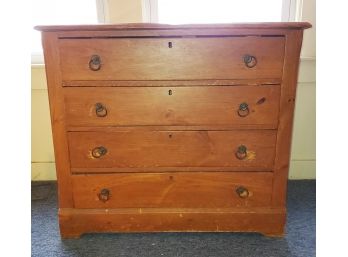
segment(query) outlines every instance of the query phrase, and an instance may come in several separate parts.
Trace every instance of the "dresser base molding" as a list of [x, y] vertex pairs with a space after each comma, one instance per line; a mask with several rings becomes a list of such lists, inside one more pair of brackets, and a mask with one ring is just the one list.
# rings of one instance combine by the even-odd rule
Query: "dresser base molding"
[[268, 236], [280, 237], [284, 235], [284, 228], [286, 220], [286, 210], [283, 208], [250, 208], [246, 209], [238, 208], [219, 209], [197, 208], [193, 209], [187, 208], [183, 209], [171, 208], [166, 209], [162, 208], [133, 208], [111, 209], [84, 209], [60, 208], [59, 215], [60, 231], [62, 238], [78, 238], [85, 233], [137, 232], [256, 232]]

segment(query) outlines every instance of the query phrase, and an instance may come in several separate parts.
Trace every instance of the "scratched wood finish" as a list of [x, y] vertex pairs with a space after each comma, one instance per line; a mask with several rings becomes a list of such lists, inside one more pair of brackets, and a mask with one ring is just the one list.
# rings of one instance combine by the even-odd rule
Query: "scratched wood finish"
[[[39, 30], [43, 31], [43, 41], [58, 181], [60, 230], [62, 238], [75, 238], [84, 233], [105, 232], [207, 231], [213, 232], [230, 231], [258, 232], [268, 236], [284, 236], [286, 216], [286, 193], [298, 69], [303, 30], [312, 26], [307, 22], [293, 23], [267, 23], [195, 25], [128, 24], [112, 25], [38, 26]], [[108, 116], [97, 120], [94, 116], [93, 101], [107, 102]], [[236, 109], [240, 101], [248, 102], [251, 112], [246, 118], [236, 117]], [[253, 194], [247, 199], [236, 198], [235, 189], [238, 184], [247, 186]], [[111, 188], [111, 199], [102, 204], [96, 197], [98, 190], [105, 186]], [[99, 71], [91, 71], [88, 66], [92, 54], [99, 54], [103, 62]], [[239, 144], [246, 144], [248, 151], [248, 160], [236, 160], [235, 153]], [[91, 157], [91, 149], [102, 145], [108, 148], [107, 154], [98, 159]], [[254, 68], [247, 68], [242, 60], [245, 54], [254, 55], [258, 62]]]
[[[59, 39], [59, 47], [63, 80], [145, 80], [224, 79], [263, 78], [280, 78], [282, 74], [284, 47], [284, 37], [259, 37], [229, 37], [213, 38], [209, 37], [193, 38], [133, 38], [101, 39]], [[101, 69], [95, 72], [89, 68], [89, 62], [92, 55], [99, 55], [101, 59]], [[257, 63], [255, 67], [251, 68], [246, 67], [242, 57], [247, 54], [257, 57]]]
[[[97, 167], [104, 168], [111, 167], [128, 168], [165, 167], [227, 167], [249, 167], [251, 170], [259, 168], [272, 170], [275, 152], [276, 134], [276, 130], [265, 130], [245, 131], [242, 130], [238, 131], [148, 131], [136, 132], [138, 131], [109, 133], [97, 132], [69, 132], [69, 149], [71, 164], [72, 168], [90, 168]], [[92, 153], [93, 148], [104, 146], [107, 150], [106, 154], [98, 158], [93, 158]], [[241, 145], [247, 146], [247, 157], [241, 160], [236, 157], [237, 148]]]
[[286, 218], [286, 212], [284, 208], [217, 208], [150, 208], [122, 208], [118, 209], [59, 209], [59, 219], [61, 234], [63, 238], [79, 238], [83, 233], [120, 232], [126, 233], [133, 232], [237, 232], [257, 232], [265, 235], [278, 237], [284, 235], [284, 229]]
[[[74, 206], [77, 208], [131, 208], [138, 207], [143, 208], [147, 207], [160, 208], [220, 208], [237, 207], [268, 206], [271, 200], [273, 172], [255, 172], [251, 173], [235, 172], [198, 172], [168, 172], [166, 173], [146, 173], [99, 175], [77, 175], [73, 176], [73, 184]], [[102, 189], [108, 189], [110, 193], [110, 198], [106, 201], [101, 201], [98, 196]], [[239, 186], [245, 187], [249, 192], [249, 196], [245, 198], [241, 198], [236, 191]]]
[[[263, 124], [272, 128], [276, 127], [278, 122], [279, 101], [280, 89], [279, 85], [263, 86], [234, 86], [204, 87], [200, 86], [192, 87], [135, 87], [129, 88], [125, 87], [117, 88], [79, 88], [73, 87], [64, 89], [66, 109], [67, 123], [70, 126], [114, 126], [151, 125], [215, 125], [252, 124], [254, 125]], [[248, 103], [249, 113], [246, 117], [242, 117], [237, 113], [241, 103]], [[106, 108], [107, 114], [103, 117], [97, 116], [96, 107], [96, 103], [100, 103]]]

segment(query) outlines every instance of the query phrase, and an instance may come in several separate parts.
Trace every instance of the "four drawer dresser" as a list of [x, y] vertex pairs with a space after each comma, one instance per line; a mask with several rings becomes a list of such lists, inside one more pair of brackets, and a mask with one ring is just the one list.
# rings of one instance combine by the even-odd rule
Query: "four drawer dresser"
[[227, 231], [258, 232], [268, 236], [283, 236], [286, 219], [286, 194], [292, 129], [299, 61], [303, 31], [311, 25], [307, 23], [257, 23], [253, 24], [184, 25], [141, 24], [58, 26], [36, 26], [42, 32], [59, 193], [59, 220], [61, 236], [66, 238], [77, 237], [84, 233], [105, 232], [206, 231], [216, 232]]

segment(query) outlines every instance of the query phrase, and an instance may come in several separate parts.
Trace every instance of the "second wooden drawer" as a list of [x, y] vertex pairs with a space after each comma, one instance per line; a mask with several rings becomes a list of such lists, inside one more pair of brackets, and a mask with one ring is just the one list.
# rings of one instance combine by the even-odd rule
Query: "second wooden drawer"
[[268, 128], [276, 128], [278, 120], [280, 85], [246, 86], [241, 86], [207, 86], [185, 87], [128, 87], [83, 88], [73, 87], [64, 89], [67, 119], [68, 126], [122, 126], [145, 125], [180, 125], [184, 126], [215, 125], [263, 125]]
[[72, 170], [79, 168], [116, 168], [135, 168], [141, 169], [148, 168], [183, 167], [232, 167], [244, 170], [272, 170], [274, 158], [276, 138], [276, 130], [236, 130], [234, 131], [140, 131], [96, 132], [69, 132], [69, 150]]

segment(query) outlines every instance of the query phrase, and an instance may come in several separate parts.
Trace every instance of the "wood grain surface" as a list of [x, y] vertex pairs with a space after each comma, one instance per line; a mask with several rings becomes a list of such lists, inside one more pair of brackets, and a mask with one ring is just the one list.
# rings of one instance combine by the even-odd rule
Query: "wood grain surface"
[[[98, 39], [60, 39], [59, 44], [62, 76], [64, 80], [159, 80], [227, 79], [260, 78], [281, 78], [282, 72], [285, 41], [283, 37], [256, 37], [234, 37], [168, 38], [132, 38]], [[101, 59], [101, 69], [95, 72], [89, 68], [89, 62], [92, 55], [99, 55]], [[247, 54], [255, 56], [257, 60], [256, 66], [252, 68], [247, 68], [242, 58]]]
[[[247, 167], [252, 170], [260, 168], [265, 169], [272, 170], [275, 152], [276, 134], [276, 130], [237, 130], [234, 131], [133, 131], [105, 133], [101, 132], [69, 132], [69, 149], [71, 165], [72, 168], [92, 168], [96, 167], [105, 168], [127, 168], [172, 167]], [[95, 158], [91, 155], [94, 148], [104, 146], [107, 150], [107, 153], [99, 158]], [[237, 148], [241, 145], [247, 146], [247, 157], [241, 160], [236, 157]]]
[[61, 236], [64, 238], [79, 238], [83, 233], [132, 232], [258, 232], [268, 236], [283, 236], [286, 217], [286, 212], [284, 208], [200, 208], [130, 208], [108, 209], [79, 209], [65, 208], [59, 210], [59, 219]]
[[50, 114], [52, 129], [52, 133], [54, 148], [56, 172], [58, 183], [58, 202], [60, 207], [65, 208], [69, 208], [73, 207], [72, 190], [70, 171], [70, 161], [68, 151], [65, 150], [68, 148], [68, 141], [66, 131], [65, 107], [64, 102], [63, 89], [61, 86], [61, 75], [59, 71], [59, 55], [57, 47], [57, 34], [50, 32], [46, 32], [42, 34], [45, 62], [45, 69], [47, 80], [48, 97], [49, 97]]
[[273, 186], [273, 195], [272, 200], [274, 206], [286, 206], [287, 184], [289, 170], [292, 136], [293, 122], [296, 94], [298, 70], [299, 68], [300, 54], [302, 43], [303, 31], [292, 31], [288, 32], [286, 50], [285, 52], [286, 58], [284, 65], [284, 71], [283, 82], [281, 91], [280, 108], [279, 127], [277, 131], [277, 138], [275, 162], [275, 174]]
[[[239, 172], [168, 172], [166, 173], [146, 173], [95, 175], [76, 175], [72, 177], [73, 183], [74, 206], [77, 208], [128, 208], [137, 207], [142, 208], [146, 207], [161, 208], [216, 208], [239, 207], [264, 206], [269, 206], [271, 200], [273, 172], [251, 172], [247, 173]], [[103, 188], [110, 190], [110, 198], [105, 202], [100, 200], [98, 196]], [[243, 186], [249, 191], [249, 196], [245, 198], [241, 198], [236, 192], [237, 188]]]
[[[264, 85], [262, 86], [223, 86], [211, 87], [207, 86], [183, 87], [130, 87], [86, 88], [72, 87], [64, 88], [67, 126], [126, 126], [141, 125], [145, 126], [154, 125], [196, 126], [203, 125], [266, 125], [263, 127], [275, 128], [278, 123], [280, 85]], [[248, 103], [249, 114], [243, 118], [237, 113], [241, 103]], [[103, 117], [98, 116], [96, 110], [96, 103], [101, 103], [108, 113]]]

